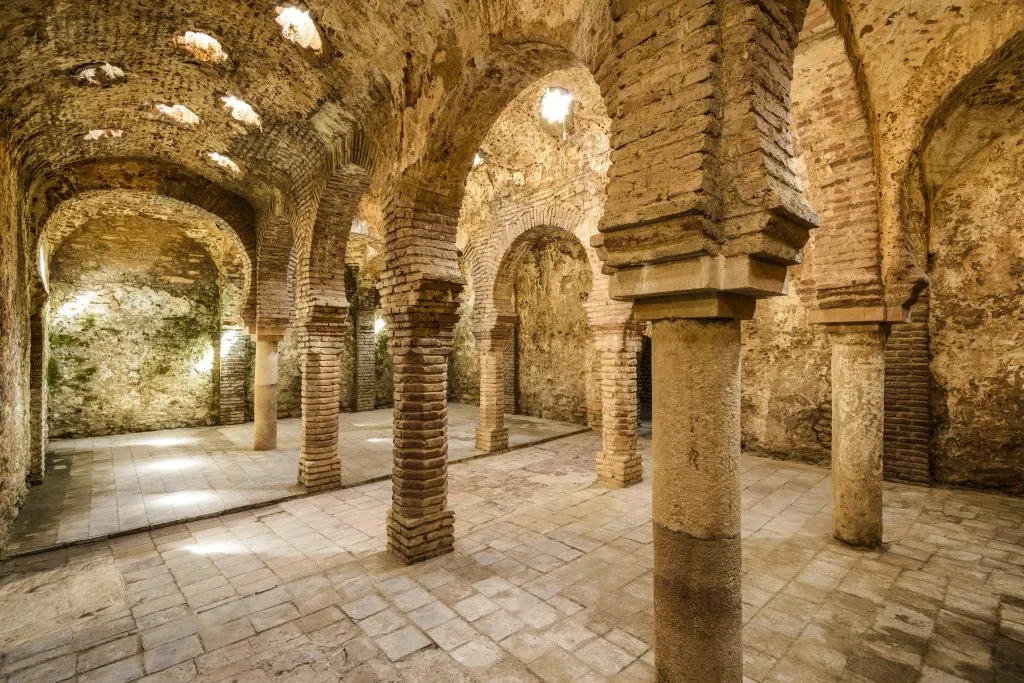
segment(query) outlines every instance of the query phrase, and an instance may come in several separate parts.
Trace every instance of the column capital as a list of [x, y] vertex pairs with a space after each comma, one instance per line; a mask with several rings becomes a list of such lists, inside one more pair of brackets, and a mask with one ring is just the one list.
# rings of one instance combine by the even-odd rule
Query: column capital
[[830, 326], [870, 325], [879, 324], [897, 324], [910, 322], [910, 311], [902, 306], [879, 305], [877, 306], [817, 309], [809, 312], [808, 319], [811, 324]]
[[644, 322], [671, 319], [726, 319], [747, 320], [753, 318], [756, 302], [754, 297], [724, 292], [709, 292], [709, 293], [651, 298], [636, 301], [633, 310], [634, 318], [640, 322]]
[[256, 341], [278, 342], [282, 340], [286, 331], [286, 327], [278, 327], [260, 326], [247, 326], [246, 333]]

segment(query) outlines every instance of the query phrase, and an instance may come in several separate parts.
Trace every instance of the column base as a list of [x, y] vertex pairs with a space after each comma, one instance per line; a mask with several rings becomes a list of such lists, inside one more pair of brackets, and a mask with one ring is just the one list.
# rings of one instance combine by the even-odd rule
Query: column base
[[304, 487], [310, 492], [317, 492], [341, 487], [341, 469], [340, 462], [336, 459], [318, 461], [300, 460], [299, 465], [298, 484]]
[[508, 449], [509, 442], [508, 437], [509, 433], [507, 428], [490, 429], [478, 428], [476, 431], [476, 448], [489, 453], [497, 453]]
[[643, 469], [642, 458], [638, 455], [623, 457], [601, 452], [596, 459], [596, 469], [599, 483], [610, 488], [621, 488], [634, 485], [643, 481]]
[[403, 518], [393, 510], [388, 513], [388, 551], [406, 564], [416, 563], [454, 551], [454, 511], [446, 510], [419, 518]]

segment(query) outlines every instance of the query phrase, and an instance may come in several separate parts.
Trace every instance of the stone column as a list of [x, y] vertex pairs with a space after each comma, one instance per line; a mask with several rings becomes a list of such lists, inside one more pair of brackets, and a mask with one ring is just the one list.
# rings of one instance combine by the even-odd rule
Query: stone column
[[342, 349], [348, 329], [347, 317], [342, 315], [332, 324], [302, 324], [299, 329], [301, 356], [302, 405], [298, 483], [310, 491], [319, 491], [338, 487], [341, 483], [341, 467], [339, 449], [340, 378]]
[[254, 439], [253, 446], [255, 450], [274, 450], [277, 446], [277, 399], [278, 365], [277, 361], [278, 343], [283, 337], [283, 330], [276, 328], [268, 330], [258, 330], [255, 335], [254, 401]]
[[606, 486], [619, 487], [629, 486], [641, 481], [643, 476], [642, 460], [636, 449], [637, 427], [637, 360], [640, 347], [640, 335], [634, 326], [626, 325], [594, 327], [596, 347], [600, 355], [602, 419], [602, 451], [597, 455], [596, 466], [599, 481]]
[[832, 348], [832, 520], [834, 537], [855, 547], [874, 548], [881, 544], [883, 532], [883, 503], [882, 499], [884, 431], [884, 346], [889, 325], [871, 323], [829, 326]]
[[361, 290], [358, 297], [356, 340], [356, 411], [374, 410], [376, 406], [376, 351], [375, 310], [372, 304], [374, 295], [372, 290], [365, 291]]
[[823, 325], [830, 334], [832, 349], [832, 504], [833, 535], [839, 540], [854, 547], [875, 548], [881, 544], [883, 532], [883, 503], [882, 496], [884, 440], [885, 344], [891, 325], [909, 322], [909, 313], [900, 306], [879, 306], [812, 310], [808, 316], [811, 323]]
[[652, 320], [653, 414], [654, 426], [652, 445], [653, 483], [652, 517], [654, 533], [654, 644], [658, 681], [741, 681], [743, 668], [742, 643], [740, 499], [740, 320], [752, 317], [755, 301], [741, 296], [722, 294], [670, 304], [637, 302], [633, 310], [638, 320]]
[[30, 424], [31, 430], [29, 467], [27, 479], [30, 484], [41, 484], [45, 476], [45, 457], [48, 437], [47, 420], [47, 406], [48, 390], [46, 384], [46, 370], [48, 362], [47, 309], [45, 305], [41, 305], [30, 317]]
[[479, 425], [476, 431], [476, 447], [487, 452], [499, 452], [508, 449], [508, 430], [504, 425], [504, 416], [506, 409], [506, 378], [507, 360], [511, 349], [513, 325], [512, 321], [503, 321], [488, 329], [475, 332], [478, 350], [480, 354], [480, 402]]
[[390, 341], [394, 365], [394, 461], [392, 474], [393, 504], [388, 520], [388, 547], [390, 552], [409, 564], [452, 551], [454, 540], [454, 514], [447, 506], [447, 381], [448, 359], [453, 347], [453, 331], [457, 318], [459, 284], [440, 281], [420, 281], [416, 307], [392, 312]]
[[243, 332], [239, 326], [225, 326], [221, 328], [220, 341], [220, 356], [218, 394], [218, 423], [222, 425], [245, 423], [247, 345], [242, 338]]

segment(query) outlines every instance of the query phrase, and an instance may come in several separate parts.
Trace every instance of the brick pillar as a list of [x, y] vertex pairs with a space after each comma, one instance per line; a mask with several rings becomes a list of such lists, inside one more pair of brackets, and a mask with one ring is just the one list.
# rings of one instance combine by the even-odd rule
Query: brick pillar
[[356, 411], [374, 410], [376, 406], [376, 353], [375, 310], [373, 305], [374, 291], [361, 291], [357, 299], [358, 305], [356, 324]]
[[48, 436], [47, 427], [47, 401], [46, 370], [48, 362], [47, 319], [47, 308], [43, 306], [30, 316], [30, 455], [27, 479], [30, 484], [41, 484], [45, 476], [45, 456]]
[[910, 310], [910, 323], [894, 326], [885, 346], [885, 368], [884, 475], [886, 479], [926, 484], [930, 482], [931, 423], [930, 342], [928, 325], [929, 305], [927, 294], [923, 294]]
[[475, 332], [475, 336], [480, 357], [480, 402], [479, 425], [476, 431], [476, 447], [487, 452], [499, 452], [508, 449], [508, 430], [504, 425], [504, 416], [506, 409], [506, 372], [512, 345], [513, 320], [499, 322], [489, 329]]
[[298, 331], [301, 359], [301, 421], [298, 483], [312, 492], [338, 487], [341, 482], [341, 467], [339, 451], [339, 426], [341, 354], [348, 331], [347, 316], [341, 315], [332, 323], [317, 324], [311, 323], [301, 324]]
[[277, 446], [278, 343], [283, 337], [285, 331], [281, 328], [265, 328], [250, 332], [255, 339], [254, 390], [253, 412], [254, 416], [254, 450], [274, 450]]
[[628, 486], [641, 482], [643, 475], [642, 460], [636, 449], [637, 427], [637, 362], [642, 338], [634, 325], [615, 325], [598, 327], [594, 329], [596, 347], [600, 356], [602, 419], [602, 451], [597, 455], [596, 466], [599, 481], [607, 486], [620, 487]]
[[454, 328], [457, 318], [459, 284], [436, 281], [420, 281], [416, 307], [391, 312], [391, 345], [394, 367], [394, 423], [393, 504], [388, 520], [388, 548], [391, 553], [410, 564], [452, 551], [454, 540], [454, 514], [447, 506], [447, 381], [448, 359], [453, 347]]
[[246, 371], [248, 346], [242, 338], [243, 332], [239, 326], [225, 326], [221, 328], [220, 343], [220, 358], [218, 396], [218, 423], [222, 425], [240, 424], [245, 422], [246, 395]]

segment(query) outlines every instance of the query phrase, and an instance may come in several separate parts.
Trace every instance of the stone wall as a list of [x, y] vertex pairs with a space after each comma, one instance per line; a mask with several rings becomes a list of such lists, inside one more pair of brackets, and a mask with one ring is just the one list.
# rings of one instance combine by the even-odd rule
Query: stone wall
[[1024, 195], [1024, 133], [1020, 129], [1000, 137], [966, 160], [946, 179], [932, 203], [930, 234], [931, 270], [929, 330], [932, 356], [933, 473], [938, 482], [1004, 488], [1024, 494], [1024, 277]]
[[517, 380], [517, 402], [521, 414], [586, 425], [588, 421], [587, 392], [589, 369], [594, 366], [595, 351], [583, 304], [591, 289], [592, 277], [582, 246], [571, 237], [545, 240], [523, 259], [515, 281], [515, 306], [518, 323], [516, 328]]
[[[479, 357], [473, 332], [471, 316], [475, 302], [475, 294], [472, 284], [472, 275], [468, 267], [466, 259], [463, 255], [460, 259], [460, 270], [467, 279], [467, 284], [461, 296], [459, 311], [459, 320], [455, 327], [454, 336], [454, 346], [450, 361], [448, 377], [449, 385], [449, 400], [479, 406], [480, 396], [480, 378]], [[514, 404], [505, 408], [510, 411]]]
[[831, 434], [831, 391], [830, 380], [831, 348], [826, 331], [807, 322], [807, 309], [796, 293], [799, 288], [800, 267], [790, 268], [790, 288], [788, 296], [758, 301], [755, 318], [742, 324], [742, 442], [746, 450], [774, 457], [826, 464], [830, 462]]
[[0, 142], [0, 369], [0, 495], [0, 547], [6, 537], [11, 520], [16, 516], [18, 506], [25, 496], [29, 459], [30, 390], [29, 386], [30, 346], [29, 320], [30, 312], [27, 271], [34, 266], [26, 261], [27, 246], [21, 228], [21, 208], [17, 200], [19, 189], [16, 174], [10, 165], [7, 146]]
[[217, 386], [220, 334], [218, 271], [204, 247], [160, 223], [135, 219], [114, 219], [88, 224], [61, 244], [51, 259], [48, 385], [49, 389], [49, 431], [54, 438], [124, 433], [215, 423], [217, 416]]

